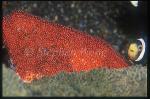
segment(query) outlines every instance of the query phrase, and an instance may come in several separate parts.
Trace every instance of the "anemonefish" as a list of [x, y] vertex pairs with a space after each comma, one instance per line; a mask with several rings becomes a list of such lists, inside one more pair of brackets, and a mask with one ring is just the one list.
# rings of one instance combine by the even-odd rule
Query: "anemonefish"
[[147, 63], [147, 39], [145, 38], [137, 38], [139, 39], [135, 40], [129, 44], [128, 53], [129, 58], [134, 62], [140, 64], [140, 63], [146, 65]]

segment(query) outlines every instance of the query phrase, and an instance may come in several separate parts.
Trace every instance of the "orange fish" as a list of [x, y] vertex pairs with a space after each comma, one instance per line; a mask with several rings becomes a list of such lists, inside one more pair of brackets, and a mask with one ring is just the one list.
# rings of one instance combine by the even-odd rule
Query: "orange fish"
[[31, 81], [35, 79], [39, 79], [46, 76], [53, 76], [61, 72], [68, 72], [66, 73], [72, 72], [89, 71], [93, 69], [106, 67], [109, 68], [121, 68], [129, 66], [128, 62], [118, 53], [111, 47], [111, 45], [101, 38], [95, 37], [97, 36], [92, 36], [86, 33], [61, 25], [44, 20], [39, 17], [31, 15], [25, 12], [19, 11], [15, 11], [8, 15], [3, 17], [3, 24], [2, 22], [3, 30], [3, 37], [4, 43], [6, 47], [8, 50], [9, 55], [13, 63], [16, 66], [15, 69], [16, 72], [24, 82], [30, 83]]

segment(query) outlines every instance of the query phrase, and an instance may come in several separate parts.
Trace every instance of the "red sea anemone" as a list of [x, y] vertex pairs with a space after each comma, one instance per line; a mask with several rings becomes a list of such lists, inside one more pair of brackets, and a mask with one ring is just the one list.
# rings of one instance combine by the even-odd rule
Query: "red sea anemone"
[[125, 59], [111, 47], [111, 45], [101, 38], [95, 37], [90, 35], [68, 27], [54, 23], [49, 22], [37, 17], [24, 12], [19, 11], [15, 11], [9, 15], [3, 17], [3, 37], [4, 43], [8, 50], [9, 55], [13, 62], [16, 66], [15, 70], [17, 74], [18, 74], [23, 81], [30, 82], [35, 79], [38, 79], [44, 76], [50, 76], [54, 75], [63, 71], [66, 72], [73, 72], [88, 71], [97, 68], [101, 68], [105, 67], [112, 68], [121, 68], [129, 66], [129, 65]]

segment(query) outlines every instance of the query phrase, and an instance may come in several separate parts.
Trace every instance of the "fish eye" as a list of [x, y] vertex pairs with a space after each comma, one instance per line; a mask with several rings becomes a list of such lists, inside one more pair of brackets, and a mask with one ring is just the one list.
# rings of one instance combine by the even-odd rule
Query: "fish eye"
[[134, 50], [132, 49], [129, 50], [132, 52], [134, 52]]

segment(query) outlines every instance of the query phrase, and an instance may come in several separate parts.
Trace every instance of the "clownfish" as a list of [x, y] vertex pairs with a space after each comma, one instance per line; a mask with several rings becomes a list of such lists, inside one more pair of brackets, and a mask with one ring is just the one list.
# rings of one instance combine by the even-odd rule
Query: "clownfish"
[[132, 62], [133, 61], [135, 63], [142, 64], [146, 65], [147, 63], [147, 41], [146, 37], [144, 38], [139, 38], [133, 41], [129, 44], [128, 50], [128, 54], [129, 60], [130, 58]]

